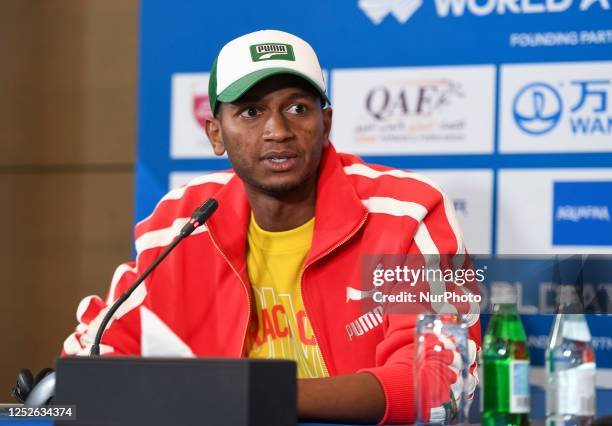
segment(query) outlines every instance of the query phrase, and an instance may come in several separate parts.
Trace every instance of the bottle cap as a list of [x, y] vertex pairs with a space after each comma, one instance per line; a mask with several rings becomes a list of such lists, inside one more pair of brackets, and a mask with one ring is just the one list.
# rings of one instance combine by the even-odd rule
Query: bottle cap
[[517, 304], [517, 288], [511, 283], [499, 283], [493, 283], [491, 289], [491, 304]]
[[584, 308], [576, 287], [572, 285], [560, 285], [557, 289], [557, 301], [558, 311], [564, 313], [584, 313]]

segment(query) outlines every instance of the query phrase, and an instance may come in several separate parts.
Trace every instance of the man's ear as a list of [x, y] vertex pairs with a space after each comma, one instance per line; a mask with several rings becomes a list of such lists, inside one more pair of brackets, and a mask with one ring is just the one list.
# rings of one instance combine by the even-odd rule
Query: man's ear
[[331, 130], [333, 111], [331, 107], [328, 107], [322, 110], [323, 116], [323, 126], [324, 124], [323, 133], [323, 146], [328, 147], [330, 143], [329, 136]]
[[215, 117], [207, 118], [205, 124], [205, 130], [214, 152], [218, 156], [222, 156], [225, 152], [225, 148], [223, 140], [221, 125], [220, 121]]

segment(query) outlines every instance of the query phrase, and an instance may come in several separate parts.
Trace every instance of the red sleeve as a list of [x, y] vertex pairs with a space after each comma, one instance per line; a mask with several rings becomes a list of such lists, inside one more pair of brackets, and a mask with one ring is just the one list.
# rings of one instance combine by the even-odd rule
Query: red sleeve
[[[136, 262], [130, 262], [119, 265], [113, 276], [106, 300], [96, 296], [88, 296], [81, 301], [77, 310], [77, 318], [78, 324], [75, 331], [65, 340], [62, 350], [62, 355], [88, 355], [102, 319], [114, 301], [130, 287], [166, 246], [170, 244], [190, 217], [194, 207], [216, 192], [235, 175], [230, 172], [219, 172], [197, 177], [185, 186], [171, 190], [159, 202], [151, 215], [136, 225], [134, 235], [137, 254]], [[141, 307], [148, 303], [147, 292], [149, 280], [153, 280], [153, 273], [129, 297], [113, 316], [102, 338], [100, 349], [100, 354], [140, 355], [142, 351], [141, 344]]]
[[[105, 302], [98, 296], [87, 296], [80, 303], [77, 310], [77, 318], [78, 324], [75, 331], [63, 341], [62, 356], [73, 355], [85, 356], [89, 355], [94, 340], [102, 319], [108, 311], [113, 302], [137, 279], [138, 273], [137, 268], [134, 262], [121, 264], [116, 270]], [[142, 304], [146, 295], [146, 286], [142, 284], [119, 309], [109, 323], [101, 341], [100, 355], [140, 355], [140, 311], [136, 308]]]
[[[378, 379], [386, 397], [386, 411], [379, 424], [404, 424], [414, 422], [416, 413], [415, 404], [414, 362], [416, 353], [416, 324], [417, 316], [413, 314], [385, 314], [383, 322], [385, 337], [378, 345], [376, 351], [376, 367], [360, 370], [371, 373]], [[454, 262], [455, 267], [469, 268], [471, 264], [464, 247], [462, 236], [455, 219], [453, 206], [443, 193], [440, 193], [440, 200], [433, 206], [420, 224], [411, 245], [410, 253], [451, 255], [448, 259]], [[471, 317], [469, 331], [469, 373], [468, 382], [464, 384], [464, 388], [471, 397], [478, 382], [477, 375], [477, 359], [476, 352], [480, 350], [481, 340], [480, 322], [477, 314]], [[431, 381], [437, 378], [427, 376]]]

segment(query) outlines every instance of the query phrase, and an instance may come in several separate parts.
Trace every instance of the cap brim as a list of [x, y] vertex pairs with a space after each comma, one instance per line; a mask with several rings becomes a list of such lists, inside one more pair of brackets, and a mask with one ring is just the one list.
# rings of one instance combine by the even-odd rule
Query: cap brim
[[301, 73], [289, 68], [276, 67], [274, 68], [268, 68], [256, 71], [246, 75], [230, 85], [217, 96], [217, 101], [228, 103], [236, 101], [256, 84], [264, 79], [274, 75], [283, 74], [291, 74], [302, 78], [311, 84], [320, 94], [325, 104], [330, 104], [329, 100], [326, 94], [313, 80]]

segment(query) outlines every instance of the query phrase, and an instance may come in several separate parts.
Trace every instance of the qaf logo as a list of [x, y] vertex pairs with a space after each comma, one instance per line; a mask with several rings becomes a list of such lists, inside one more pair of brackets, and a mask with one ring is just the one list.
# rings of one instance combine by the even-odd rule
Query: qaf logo
[[561, 118], [563, 106], [562, 100], [559, 94], [551, 85], [537, 82], [529, 84], [521, 89], [518, 93], [513, 103], [513, 117], [518, 127], [525, 132], [532, 135], [541, 135], [550, 131], [555, 128]]
[[365, 99], [365, 109], [373, 118], [379, 121], [396, 117], [416, 116], [429, 117], [437, 111], [451, 105], [454, 101], [465, 97], [461, 83], [446, 79], [435, 80], [411, 81], [389, 86], [376, 86], [369, 90]]
[[423, 2], [422, 0], [359, 0], [358, 6], [376, 26], [384, 20], [387, 15], [391, 14], [402, 24], [406, 23], [418, 9], [422, 6]]

